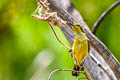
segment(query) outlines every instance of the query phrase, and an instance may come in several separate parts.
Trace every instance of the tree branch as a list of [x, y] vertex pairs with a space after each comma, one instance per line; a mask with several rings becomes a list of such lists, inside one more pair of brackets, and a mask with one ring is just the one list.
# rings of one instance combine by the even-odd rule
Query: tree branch
[[111, 8], [107, 8], [109, 9], [102, 13], [102, 14], [99, 18], [95, 23], [93, 27], [92, 32], [94, 34], [96, 34], [96, 32], [100, 24], [109, 13], [119, 5], [120, 5], [120, 1], [115, 2], [112, 6], [109, 7]]
[[[91, 47], [95, 49], [104, 59], [106, 62], [110, 67], [114, 73], [118, 80], [120, 77], [120, 65], [116, 59], [112, 54], [108, 48], [95, 36], [93, 35], [84, 21], [83, 21], [80, 17], [78, 21], [76, 17], [75, 19], [63, 8], [64, 7], [60, 5], [63, 5], [58, 1], [60, 0], [48, 0], [50, 4], [50, 6], [49, 6], [51, 10], [52, 10], [58, 13], [59, 16], [66, 21], [67, 21], [73, 24], [79, 22], [79, 23], [82, 27], [84, 31], [89, 39]], [[68, 39], [68, 40], [72, 45], [73, 40], [74, 39], [69, 38], [71, 39]], [[70, 31], [70, 28], [66, 28], [69, 29]]]

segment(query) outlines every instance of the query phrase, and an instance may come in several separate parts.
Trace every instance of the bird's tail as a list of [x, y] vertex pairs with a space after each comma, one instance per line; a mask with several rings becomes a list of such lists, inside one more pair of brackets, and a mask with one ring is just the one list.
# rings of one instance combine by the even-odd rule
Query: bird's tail
[[78, 76], [79, 74], [79, 72], [75, 72], [80, 70], [80, 67], [76, 65], [74, 65], [74, 69], [72, 69], [76, 71], [72, 71], [72, 75], [74, 76]]

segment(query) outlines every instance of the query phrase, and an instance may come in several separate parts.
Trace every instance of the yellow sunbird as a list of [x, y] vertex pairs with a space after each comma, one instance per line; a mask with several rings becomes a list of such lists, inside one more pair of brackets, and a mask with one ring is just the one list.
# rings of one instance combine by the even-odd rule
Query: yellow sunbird
[[[72, 57], [74, 61], [75, 67], [74, 65], [74, 70], [78, 70], [76, 71], [82, 70], [83, 66], [81, 65], [87, 57], [88, 55], [89, 44], [88, 43], [88, 39], [85, 34], [82, 30], [80, 26], [78, 25], [72, 25], [72, 29], [76, 35], [74, 39], [73, 45], [72, 48]], [[72, 74], [73, 76], [77, 76], [80, 74], [77, 72], [73, 71]]]

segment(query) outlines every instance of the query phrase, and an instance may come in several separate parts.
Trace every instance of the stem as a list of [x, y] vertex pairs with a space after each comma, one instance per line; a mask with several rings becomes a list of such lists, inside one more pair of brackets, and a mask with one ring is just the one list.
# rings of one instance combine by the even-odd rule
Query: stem
[[[51, 79], [51, 77], [55, 72], [60, 71], [73, 71], [78, 72], [84, 74], [86, 73], [85, 72], [73, 70], [71, 69], [56, 69], [54, 70], [49, 74], [48, 79], [49, 80]], [[85, 76], [86, 76], [87, 75], [85, 75]]]
[[120, 5], [120, 1], [115, 2], [112, 6], [109, 7], [111, 8], [107, 8], [109, 9], [104, 12], [103, 13], [95, 23], [93, 27], [92, 32], [94, 34], [96, 34], [98, 28], [100, 24], [107, 15], [115, 8], [119, 5]]
[[70, 50], [71, 48], [64, 44], [58, 37], [54, 29], [50, 23], [48, 21], [48, 23], [50, 26], [57, 40], [66, 48]]

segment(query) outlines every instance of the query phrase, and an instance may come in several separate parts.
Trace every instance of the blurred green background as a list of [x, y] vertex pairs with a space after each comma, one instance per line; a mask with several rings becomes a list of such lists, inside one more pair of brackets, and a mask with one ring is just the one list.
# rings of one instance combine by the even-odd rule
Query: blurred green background
[[[73, 62], [71, 58], [70, 57], [70, 53], [68, 53], [68, 50], [63, 47], [55, 38], [50, 28], [46, 22], [39, 21], [31, 17], [31, 15], [34, 11], [37, 6], [36, 0], [0, 0], [0, 80], [47, 80], [47, 78], [49, 74], [53, 69], [60, 68], [72, 69], [73, 67]], [[120, 35], [119, 37], [120, 31], [120, 6], [119, 6], [109, 14], [104, 20], [100, 26], [99, 31], [98, 29], [97, 35], [102, 42], [104, 42], [109, 49], [113, 52], [116, 58], [120, 61]], [[86, 22], [90, 27], [91, 30], [94, 23], [97, 19], [98, 19], [102, 12], [106, 10], [109, 6], [115, 2], [117, 0], [74, 0], [71, 2], [73, 2], [75, 6], [80, 12]], [[54, 80], [75, 80], [76, 78], [71, 76], [71, 72], [58, 72], [51, 78]], [[56, 26], [55, 29], [59, 37], [68, 45], [69, 45], [63, 34], [61, 32]]]

